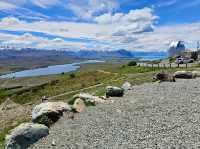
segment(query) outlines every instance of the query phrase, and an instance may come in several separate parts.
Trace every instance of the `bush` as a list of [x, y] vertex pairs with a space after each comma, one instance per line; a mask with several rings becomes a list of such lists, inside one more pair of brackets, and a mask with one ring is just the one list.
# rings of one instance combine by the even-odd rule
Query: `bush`
[[72, 73], [68, 76], [70, 76], [70, 78], [75, 78], [76, 77], [74, 73]]
[[198, 52], [195, 51], [191, 53], [191, 59], [194, 59], [196, 61], [198, 58]]
[[128, 66], [136, 66], [137, 64], [137, 62], [135, 61], [130, 61], [128, 64]]
[[174, 57], [169, 57], [169, 62], [172, 63], [176, 61], [176, 58]]

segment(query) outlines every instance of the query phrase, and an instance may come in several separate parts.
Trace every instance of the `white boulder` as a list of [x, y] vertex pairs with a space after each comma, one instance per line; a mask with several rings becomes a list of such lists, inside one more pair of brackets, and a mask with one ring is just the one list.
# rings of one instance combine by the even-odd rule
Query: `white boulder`
[[84, 111], [85, 111], [86, 107], [86, 106], [83, 100], [79, 98], [77, 99], [76, 99], [73, 105], [73, 109], [77, 112], [80, 113]]
[[[36, 123], [46, 124], [44, 125], [50, 126], [47, 123], [48, 119], [53, 122], [56, 122], [60, 117], [61, 115], [62, 117], [63, 112], [71, 111], [72, 110], [70, 106], [66, 103], [62, 102], [45, 102], [47, 103], [42, 103], [38, 105], [36, 105], [32, 111], [32, 121]], [[44, 123], [43, 122], [44, 120]]]
[[75, 100], [77, 98], [79, 98], [85, 101], [86, 102], [93, 103], [94, 104], [99, 103], [103, 103], [106, 101], [104, 99], [97, 96], [94, 96], [90, 94], [86, 93], [81, 93], [74, 96]]
[[126, 91], [131, 90], [132, 89], [132, 85], [130, 83], [126, 81], [122, 86], [122, 88]]

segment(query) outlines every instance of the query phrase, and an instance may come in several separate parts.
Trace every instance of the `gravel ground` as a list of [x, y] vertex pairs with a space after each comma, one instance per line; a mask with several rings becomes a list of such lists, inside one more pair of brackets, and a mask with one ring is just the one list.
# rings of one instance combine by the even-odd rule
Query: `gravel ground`
[[200, 79], [196, 79], [194, 80], [179, 80], [175, 83], [166, 82], [164, 83], [156, 83], [144, 84], [139, 86], [135, 86], [133, 90], [129, 91], [123, 98], [113, 98], [114, 102], [111, 102], [93, 107], [88, 108], [87, 111], [76, 116], [74, 120], [69, 120], [66, 115], [56, 123], [50, 130], [50, 135], [44, 138], [29, 148], [36, 149], [92, 149], [96, 148], [101, 149], [123, 149], [130, 148], [128, 149], [155, 148], [167, 149], [170, 148], [200, 148]]

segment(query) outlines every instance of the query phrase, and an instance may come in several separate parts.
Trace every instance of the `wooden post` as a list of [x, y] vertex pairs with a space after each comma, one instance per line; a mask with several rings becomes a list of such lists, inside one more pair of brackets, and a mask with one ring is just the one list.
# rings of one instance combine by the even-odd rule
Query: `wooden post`
[[186, 69], [187, 67], [187, 62], [186, 64]]
[[159, 65], [158, 63], [158, 67], [159, 69]]
[[166, 68], [165, 64], [163, 64], [164, 70]]
[[178, 69], [179, 67], [179, 62], [178, 64]]
[[170, 69], [171, 67], [171, 62], [170, 64]]

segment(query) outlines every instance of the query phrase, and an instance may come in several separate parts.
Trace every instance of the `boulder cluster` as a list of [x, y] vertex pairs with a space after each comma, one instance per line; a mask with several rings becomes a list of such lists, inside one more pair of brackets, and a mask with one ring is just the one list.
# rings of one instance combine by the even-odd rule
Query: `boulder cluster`
[[32, 144], [36, 142], [40, 139], [47, 136], [49, 133], [49, 127], [57, 121], [63, 114], [68, 112], [70, 116], [70, 114], [74, 115], [74, 113], [80, 113], [85, 111], [87, 106], [89, 105], [93, 105], [94, 106], [100, 103], [100, 104], [105, 103], [108, 99], [110, 97], [122, 97], [124, 94], [124, 92], [131, 89], [131, 85], [129, 82], [125, 82], [122, 86], [122, 87], [111, 86], [107, 86], [106, 89], [105, 94], [106, 95], [101, 97], [92, 95], [88, 93], [81, 93], [74, 96], [73, 99], [74, 100], [73, 105], [69, 105], [68, 103], [62, 102], [51, 102], [47, 100], [44, 101], [40, 104], [35, 106], [32, 111], [32, 123], [24, 123], [15, 128], [16, 129], [11, 130], [10, 134], [6, 136], [6, 149], [25, 149]]
[[200, 71], [177, 71], [173, 74], [172, 74], [165, 72], [161, 72], [156, 74], [153, 79], [154, 81], [158, 81], [163, 82], [161, 81], [175, 82], [177, 78], [180, 79], [194, 79], [200, 77]]

